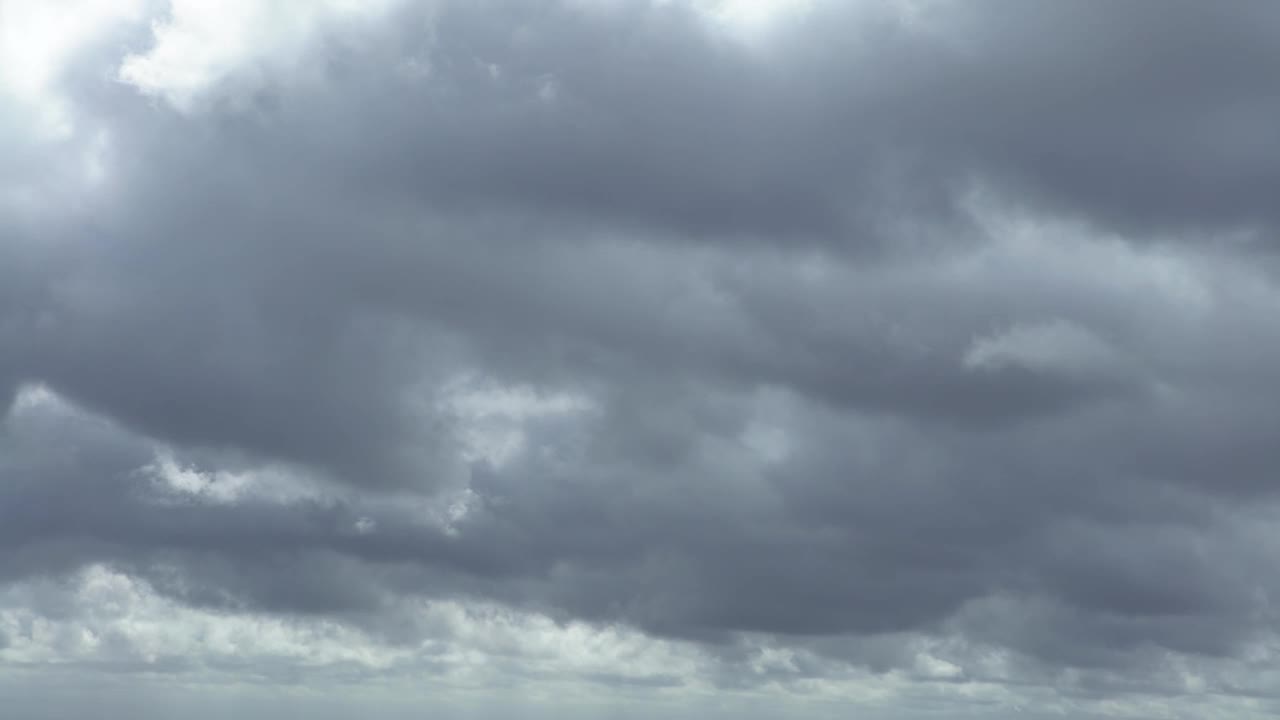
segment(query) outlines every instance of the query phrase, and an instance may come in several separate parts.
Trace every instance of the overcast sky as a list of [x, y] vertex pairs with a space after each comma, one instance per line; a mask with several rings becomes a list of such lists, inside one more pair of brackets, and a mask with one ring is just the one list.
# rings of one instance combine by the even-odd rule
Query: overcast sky
[[1280, 2], [1144, 0], [0, 0], [0, 702], [13, 720], [103, 718], [533, 719], [1251, 719], [1280, 714]]

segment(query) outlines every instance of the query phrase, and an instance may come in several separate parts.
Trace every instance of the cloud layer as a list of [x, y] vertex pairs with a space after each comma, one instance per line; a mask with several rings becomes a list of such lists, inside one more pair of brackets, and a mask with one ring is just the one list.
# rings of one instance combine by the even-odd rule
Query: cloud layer
[[1273, 189], [1280, 177], [1280, 111], [1270, 70], [1280, 59], [1280, 9], [1190, 2], [721, 2], [618, 0], [321, 2], [303, 11], [272, 2], [83, 3], [77, 25], [21, 0], [0, 1], [7, 68], [0, 76], [0, 532], [0, 662], [39, 683], [69, 671], [88, 689], [122, 673], [140, 687], [160, 677], [241, 691], [251, 712], [272, 712], [253, 686], [348, 683], [394, 718], [421, 677], [450, 688], [443, 711], [483, 718], [478, 689], [515, 687], [503, 702], [595, 717], [626, 702], [660, 713], [832, 716], [850, 702], [882, 716], [1261, 717], [1276, 711], [1276, 550], [1280, 353]]

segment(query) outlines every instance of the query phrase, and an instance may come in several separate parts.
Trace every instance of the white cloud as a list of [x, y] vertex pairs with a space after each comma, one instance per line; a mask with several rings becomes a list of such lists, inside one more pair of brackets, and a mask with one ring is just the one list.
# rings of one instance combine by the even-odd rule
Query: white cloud
[[119, 68], [120, 79], [137, 87], [141, 92], [164, 99], [180, 111], [191, 111], [199, 99], [226, 80], [240, 73], [262, 70], [296, 74], [307, 50], [327, 24], [338, 22], [350, 23], [381, 17], [396, 4], [395, 0], [317, 0], [305, 3], [270, 0], [171, 0], [168, 17], [153, 23], [154, 45], [144, 53], [128, 55]]
[[156, 593], [146, 582], [103, 565], [90, 565], [66, 581], [39, 579], [7, 586], [0, 591], [0, 633], [7, 641], [0, 649], [0, 665], [92, 665], [100, 663], [137, 663], [158, 671], [182, 671], [194, 682], [212, 682], [222, 676], [283, 675], [298, 669], [345, 674], [353, 667], [361, 673], [407, 677], [430, 665], [437, 679], [454, 688], [508, 686], [537, 678], [574, 683], [600, 676], [642, 681], [651, 676], [697, 676], [706, 659], [694, 646], [652, 639], [634, 631], [574, 623], [563, 625], [538, 615], [449, 601], [404, 603], [391, 611], [412, 619], [415, 627], [431, 629], [427, 637], [390, 642], [346, 624], [327, 619], [300, 619], [261, 614], [203, 610], [182, 605]]
[[442, 390], [441, 409], [457, 419], [464, 458], [467, 462], [483, 461], [498, 465], [505, 463], [526, 449], [525, 424], [539, 419], [578, 414], [590, 411], [593, 406], [589, 398], [572, 392], [539, 392], [527, 386], [504, 386], [465, 375], [447, 384]]
[[966, 368], [976, 370], [996, 370], [1008, 367], [1019, 367], [1068, 375], [1091, 374], [1110, 371], [1121, 365], [1124, 360], [1114, 349], [1090, 330], [1065, 320], [1054, 320], [1045, 323], [1017, 325], [1002, 332], [976, 339], [964, 354], [963, 363]]
[[30, 121], [33, 128], [49, 137], [64, 138], [74, 131], [74, 119], [65, 100], [57, 91], [57, 83], [65, 65], [79, 49], [123, 23], [140, 21], [146, 4], [140, 0], [0, 0], [0, 95], [7, 94], [31, 111]]
[[760, 40], [779, 26], [802, 18], [813, 7], [813, 0], [697, 0], [694, 5], [717, 25], [743, 40], [752, 41]]

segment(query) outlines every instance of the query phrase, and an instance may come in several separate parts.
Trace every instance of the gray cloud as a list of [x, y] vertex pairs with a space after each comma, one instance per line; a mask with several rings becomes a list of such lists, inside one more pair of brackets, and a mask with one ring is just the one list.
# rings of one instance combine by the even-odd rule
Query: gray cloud
[[[749, 41], [731, 34], [694, 3], [532, 3], [404, 3], [371, 20], [321, 19], [288, 64], [250, 55], [180, 104], [115, 78], [126, 52], [146, 53], [158, 39], [143, 25], [123, 25], [78, 50], [56, 81], [74, 132], [45, 138], [18, 99], [1, 99], [0, 272], [0, 472], [0, 581], [17, 586], [102, 565], [136, 579], [177, 608], [339, 622], [397, 648], [431, 642], [438, 629], [403, 607], [415, 601], [476, 603], [692, 646], [709, 659], [714, 687], [831, 681], [854, 669], [931, 683], [992, 683], [1012, 693], [1092, 700], [1132, 694], [1270, 696], [1276, 448], [1277, 291], [1272, 254], [1277, 109], [1271, 79], [1280, 11], [1188, 3], [914, 3], [820, 3]], [[582, 680], [641, 690], [681, 686], [670, 670], [632, 676], [610, 668], [582, 671]], [[0, 660], [16, 637], [0, 623]]]

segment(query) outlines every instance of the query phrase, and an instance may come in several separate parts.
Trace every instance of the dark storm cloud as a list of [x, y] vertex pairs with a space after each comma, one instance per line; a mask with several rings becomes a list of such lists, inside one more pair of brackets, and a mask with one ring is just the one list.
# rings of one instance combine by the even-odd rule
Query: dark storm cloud
[[[297, 105], [315, 131], [291, 134], [291, 157], [358, 179], [383, 193], [438, 205], [568, 212], [706, 236], [762, 236], [789, 241], [812, 236], [843, 246], [865, 246], [912, 214], [945, 214], [956, 192], [975, 179], [1068, 214], [1140, 232], [1235, 228], [1274, 220], [1264, 189], [1274, 177], [1276, 89], [1268, 69], [1275, 62], [1276, 12], [1263, 6], [1216, 12], [1191, 1], [1124, 7], [1093, 1], [1062, 6], [932, 3], [910, 24], [892, 4], [821, 3], [801, 21], [786, 27], [763, 57], [715, 35], [682, 4], [606, 3], [592, 9], [562, 3], [444, 5], [428, 43], [413, 22], [390, 45], [427, 65], [432, 86], [408, 88], [390, 72], [364, 81], [340, 106]], [[332, 72], [345, 79], [367, 72], [351, 54], [335, 53]], [[375, 124], [387, 150], [370, 149], [365, 129]], [[289, 100], [272, 109], [291, 117]]]
[[[334, 28], [304, 58], [316, 77], [249, 69], [221, 81], [186, 114], [101, 76], [100, 63], [119, 63], [119, 37], [87, 53], [65, 80], [78, 119], [109, 134], [103, 187], [76, 194], [77, 144], [20, 141], [0, 183], [45, 188], [0, 218], [0, 404], [21, 384], [42, 384], [63, 401], [15, 405], [0, 440], [0, 575], [9, 580], [108, 561], [188, 604], [346, 617], [373, 626], [396, 596], [469, 597], [708, 643], [729, 655], [741, 633], [760, 633], [880, 670], [912, 663], [911, 639], [950, 638], [973, 661], [986, 649], [1014, 652], [1044, 665], [1136, 673], [1155, 649], [1226, 659], [1274, 632], [1267, 521], [1275, 512], [1277, 295], [1263, 249], [1222, 239], [1239, 229], [1269, 240], [1277, 224], [1270, 192], [1280, 171], [1276, 82], [1280, 10], [1195, 3], [925, 3], [910, 17], [887, 5], [823, 3], [756, 46], [729, 38], [683, 3], [477, 3], [407, 8], [366, 34]], [[502, 462], [463, 459], [467, 421], [440, 403], [460, 375], [583, 398], [586, 410], [525, 420], [525, 449]], [[159, 443], [202, 469], [280, 467], [315, 480], [318, 498], [182, 499], [147, 475]], [[469, 487], [471, 509], [448, 530], [394, 500], [438, 497]]]

